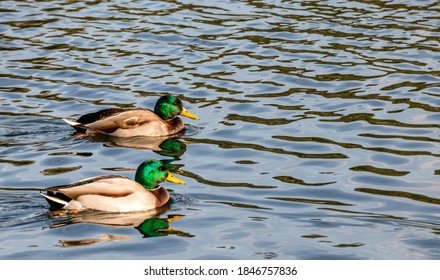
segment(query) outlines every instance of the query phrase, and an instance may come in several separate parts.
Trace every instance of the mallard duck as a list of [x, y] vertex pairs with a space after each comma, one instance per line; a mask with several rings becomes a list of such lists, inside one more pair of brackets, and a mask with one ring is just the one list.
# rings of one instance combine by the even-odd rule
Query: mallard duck
[[144, 211], [158, 208], [166, 204], [169, 200], [169, 194], [166, 189], [158, 184], [166, 180], [179, 184], [184, 184], [184, 181], [172, 175], [169, 170], [172, 169], [169, 161], [151, 160], [147, 160], [140, 165], [137, 169], [134, 181], [124, 176], [116, 175], [108, 175], [93, 177], [78, 181], [65, 185], [49, 187], [45, 189], [46, 194], [42, 194], [53, 209], [79, 210], [90, 209], [111, 212], [121, 212]]
[[99, 133], [120, 137], [145, 136], [163, 136], [176, 134], [184, 129], [184, 123], [177, 115], [185, 116], [189, 118], [198, 120], [199, 117], [185, 109], [180, 99], [171, 95], [168, 95], [160, 97], [154, 108], [154, 112], [148, 109], [140, 108], [127, 109], [117, 108], [112, 108], [101, 110], [97, 112], [84, 115], [76, 120], [68, 118], [62, 118], [80, 133], [92, 134]]

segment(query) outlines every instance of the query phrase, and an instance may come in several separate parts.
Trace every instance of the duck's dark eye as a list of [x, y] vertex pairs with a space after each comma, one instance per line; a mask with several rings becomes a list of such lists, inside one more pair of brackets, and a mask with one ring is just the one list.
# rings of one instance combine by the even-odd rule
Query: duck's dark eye
[[157, 170], [161, 171], [165, 171], [165, 167], [163, 166], [161, 166], [157, 168], [159, 169]]

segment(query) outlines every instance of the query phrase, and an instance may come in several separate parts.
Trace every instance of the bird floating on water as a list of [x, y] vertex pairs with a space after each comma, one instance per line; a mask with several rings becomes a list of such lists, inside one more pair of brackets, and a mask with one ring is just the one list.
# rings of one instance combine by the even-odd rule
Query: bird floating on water
[[175, 167], [167, 161], [153, 160], [148, 160], [141, 163], [137, 169], [134, 181], [124, 176], [116, 175], [107, 175], [88, 178], [65, 185], [49, 187], [45, 189], [45, 194], [41, 193], [50, 205], [53, 210], [61, 209], [70, 210], [83, 210], [87, 209], [111, 212], [121, 212], [144, 211], [158, 208], [164, 205], [168, 202], [170, 197], [168, 191], [163, 187], [158, 184], [164, 181], [169, 181], [178, 184], [185, 184], [184, 181], [172, 175], [169, 170], [174, 171]]
[[184, 129], [184, 124], [182, 120], [176, 116], [181, 115], [192, 119], [199, 120], [198, 116], [188, 111], [183, 105], [181, 101], [178, 97], [170, 95], [160, 97], [154, 108], [154, 112], [148, 109], [140, 108], [127, 109], [119, 108], [110, 108], [101, 110], [97, 112], [86, 114], [76, 120], [69, 118], [62, 118], [79, 133], [94, 134], [99, 133], [119, 137], [146, 136], [164, 136], [176, 134]]

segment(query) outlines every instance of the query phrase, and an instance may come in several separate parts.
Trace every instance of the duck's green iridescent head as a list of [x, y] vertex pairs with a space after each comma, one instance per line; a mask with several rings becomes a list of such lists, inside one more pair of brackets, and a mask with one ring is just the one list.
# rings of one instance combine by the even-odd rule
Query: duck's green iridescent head
[[168, 96], [162, 96], [157, 102], [154, 109], [155, 114], [165, 120], [168, 120], [173, 118], [180, 114], [180, 115], [185, 116], [189, 118], [198, 120], [200, 118], [194, 114], [190, 113], [187, 109], [185, 109], [180, 99], [176, 97], [171, 95], [166, 95]]
[[135, 180], [146, 188], [149, 189], [153, 189], [157, 187], [161, 182], [166, 181], [172, 182], [178, 184], [185, 184], [184, 181], [174, 176], [169, 172], [166, 164], [159, 160], [148, 160], [140, 164], [136, 171]]

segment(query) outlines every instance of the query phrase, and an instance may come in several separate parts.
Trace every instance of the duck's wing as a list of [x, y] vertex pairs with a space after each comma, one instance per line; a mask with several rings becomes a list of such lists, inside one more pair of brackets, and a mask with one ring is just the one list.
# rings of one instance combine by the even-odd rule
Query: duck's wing
[[78, 123], [83, 124], [83, 125], [92, 123], [106, 118], [121, 112], [127, 111], [127, 109], [117, 108], [107, 108], [109, 109], [105, 109], [92, 113], [86, 114], [80, 117], [77, 121]]
[[155, 127], [157, 129], [168, 126], [166, 122], [150, 110], [146, 109], [129, 109], [131, 110], [126, 110], [115, 112], [112, 114], [107, 114], [103, 117], [96, 120], [90, 123], [84, 124], [82, 126], [88, 129], [108, 134], [111, 134], [115, 132], [120, 129], [125, 130], [135, 129], [142, 126], [146, 126], [150, 125]]
[[[107, 197], [123, 197], [131, 194], [137, 191], [144, 190], [144, 187], [138, 183], [124, 176], [112, 175], [107, 175], [105, 176], [101, 176], [89, 178], [66, 185], [50, 187], [46, 189], [48, 196], [61, 198], [59, 194], [61, 194], [75, 200], [79, 197], [85, 195], [95, 195]], [[65, 201], [67, 199], [61, 199]]]
[[118, 113], [125, 111], [127, 109], [115, 108], [110, 108], [102, 110], [92, 113], [86, 114], [82, 116], [77, 120], [70, 118], [63, 118], [64, 121], [74, 128], [79, 132], [83, 132], [82, 133], [87, 131], [87, 124], [93, 123], [97, 121], [101, 120]]

